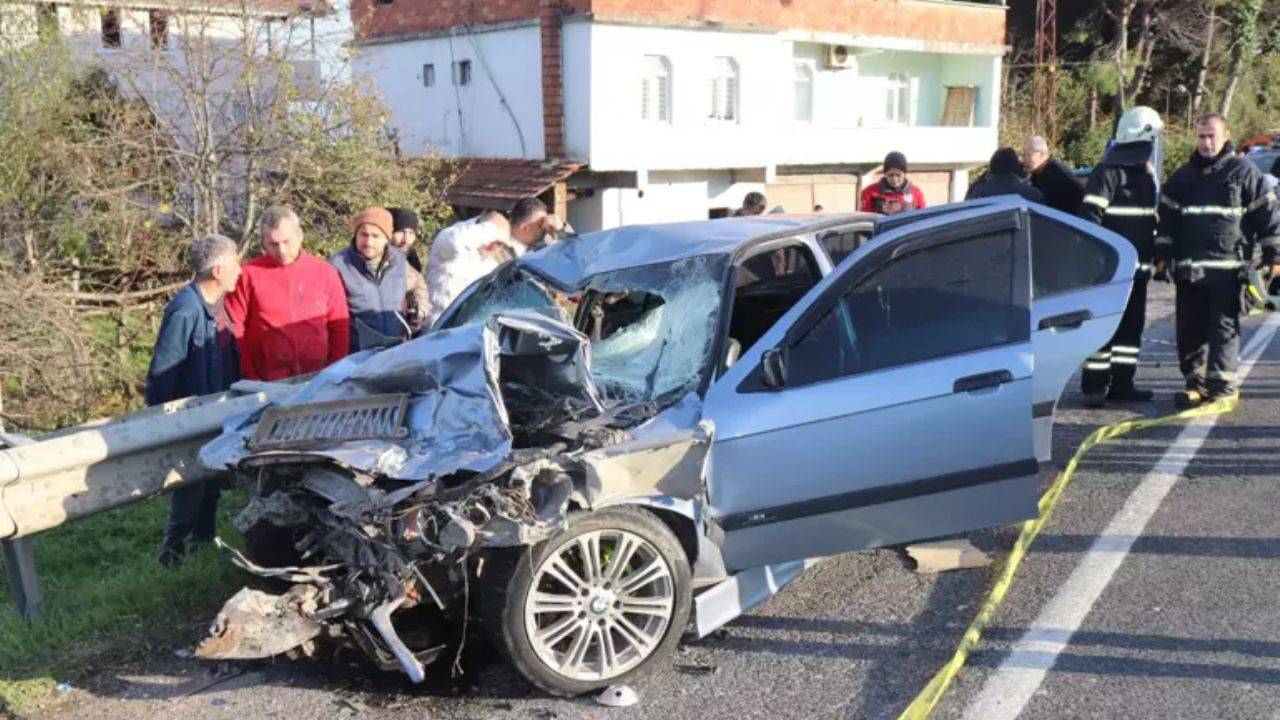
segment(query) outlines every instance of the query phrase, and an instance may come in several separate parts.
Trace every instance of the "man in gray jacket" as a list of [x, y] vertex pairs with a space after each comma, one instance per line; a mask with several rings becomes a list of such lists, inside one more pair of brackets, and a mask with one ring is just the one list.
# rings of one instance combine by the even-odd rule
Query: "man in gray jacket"
[[345, 287], [350, 316], [350, 352], [396, 345], [420, 330], [425, 319], [427, 289], [423, 276], [411, 267], [402, 252], [390, 245], [393, 223], [391, 214], [382, 207], [371, 207], [358, 214], [351, 223], [354, 235], [350, 247], [331, 257], [330, 262], [337, 271]]

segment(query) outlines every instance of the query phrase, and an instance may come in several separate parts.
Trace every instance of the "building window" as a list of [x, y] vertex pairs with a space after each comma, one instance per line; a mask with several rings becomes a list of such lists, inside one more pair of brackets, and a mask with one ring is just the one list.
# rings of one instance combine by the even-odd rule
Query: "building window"
[[886, 120], [892, 123], [910, 124], [911, 120], [910, 116], [911, 94], [911, 80], [907, 75], [895, 73], [889, 76], [887, 81], [886, 104]]
[[729, 57], [714, 58], [709, 83], [710, 101], [708, 111], [708, 119], [728, 122], [736, 122], [738, 118], [739, 81], [737, 64]]
[[41, 3], [37, 8], [37, 33], [39, 40], [47, 42], [56, 40], [59, 35], [59, 22], [57, 5], [53, 3]]
[[162, 11], [153, 10], [149, 12], [149, 32], [152, 49], [165, 50], [169, 48], [169, 18], [168, 14]]
[[470, 60], [461, 60], [453, 63], [453, 85], [464, 86], [470, 85], [472, 76], [472, 65]]
[[799, 62], [794, 64], [793, 107], [793, 117], [795, 121], [806, 123], [812, 122], [813, 118], [814, 88], [814, 71], [807, 63]]
[[641, 102], [640, 115], [642, 120], [665, 123], [671, 122], [671, 67], [669, 62], [664, 56], [644, 56], [641, 77]]
[[435, 83], [435, 71], [434, 64], [423, 64], [422, 73], [422, 78], [424, 87], [432, 87]]
[[120, 15], [119, 10], [115, 8], [102, 9], [101, 16], [101, 41], [103, 47], [112, 48], [117, 48], [121, 47], [121, 38]]

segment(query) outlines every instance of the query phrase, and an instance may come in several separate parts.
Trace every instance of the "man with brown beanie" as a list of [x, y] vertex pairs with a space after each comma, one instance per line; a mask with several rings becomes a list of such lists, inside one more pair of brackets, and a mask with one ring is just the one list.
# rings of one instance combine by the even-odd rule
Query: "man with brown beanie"
[[907, 177], [908, 169], [907, 158], [900, 152], [894, 151], [886, 155], [883, 165], [883, 174], [880, 180], [864, 189], [862, 193], [860, 206], [862, 211], [888, 215], [924, 208], [926, 204], [923, 194], [918, 188], [910, 183]]
[[331, 257], [329, 261], [337, 271], [344, 285], [350, 314], [350, 347], [352, 352], [398, 344], [420, 329], [427, 298], [426, 284], [421, 274], [410, 266], [402, 252], [390, 244], [394, 223], [391, 213], [382, 207], [370, 207], [357, 214], [351, 222], [353, 237], [350, 247]]

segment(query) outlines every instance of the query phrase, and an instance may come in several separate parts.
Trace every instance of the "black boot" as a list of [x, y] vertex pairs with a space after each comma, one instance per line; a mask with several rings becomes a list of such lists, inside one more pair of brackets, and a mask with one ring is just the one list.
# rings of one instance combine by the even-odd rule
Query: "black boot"
[[1209, 390], [1205, 397], [1205, 402], [1210, 403], [1231, 398], [1238, 398], [1239, 394], [1238, 389], [1228, 386], [1227, 387], [1215, 388]]
[[1138, 388], [1132, 384], [1118, 386], [1113, 386], [1107, 394], [1107, 400], [1123, 402], [1148, 402], [1153, 400], [1155, 395], [1152, 391]]
[[1205, 395], [1202, 390], [1191, 388], [1174, 394], [1174, 405], [1180, 409], [1190, 409], [1199, 406], [1205, 402]]

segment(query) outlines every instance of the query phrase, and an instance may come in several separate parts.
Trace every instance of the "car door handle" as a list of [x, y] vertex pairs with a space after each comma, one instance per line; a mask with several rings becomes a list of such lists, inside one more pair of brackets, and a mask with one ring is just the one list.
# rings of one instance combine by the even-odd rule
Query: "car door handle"
[[1003, 384], [1013, 382], [1013, 374], [1007, 370], [1000, 370], [963, 377], [955, 381], [953, 388], [953, 393], [974, 392], [982, 389], [996, 387]]
[[1072, 312], [1056, 315], [1042, 319], [1038, 326], [1040, 330], [1053, 329], [1061, 329], [1066, 330], [1080, 328], [1084, 322], [1094, 319], [1090, 310], [1079, 310]]

